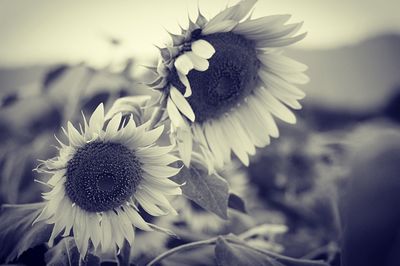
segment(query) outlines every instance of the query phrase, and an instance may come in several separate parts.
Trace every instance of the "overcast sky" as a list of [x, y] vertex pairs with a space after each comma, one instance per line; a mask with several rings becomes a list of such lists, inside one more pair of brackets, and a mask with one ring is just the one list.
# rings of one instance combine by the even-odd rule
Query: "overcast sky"
[[[99, 65], [104, 64], [112, 58], [134, 56], [144, 61], [154, 57], [157, 51], [152, 44], [161, 44], [167, 37], [164, 28], [174, 32], [179, 31], [178, 22], [186, 26], [188, 10], [193, 17], [199, 1], [201, 10], [208, 18], [226, 6], [227, 1], [213, 0], [176, 0], [82, 1], [40, 0], [34, 1], [12, 0], [0, 0], [0, 65], [9, 66], [64, 62], [74, 62], [86, 60]], [[380, 34], [389, 32], [400, 33], [400, 1], [392, 0], [381, 1], [375, 0], [356, 1], [294, 0], [259, 0], [255, 7], [254, 17], [275, 14], [292, 14], [292, 22], [304, 21], [304, 28], [309, 34], [297, 47], [303, 49], [327, 49], [353, 43]], [[124, 42], [119, 49], [111, 49], [107, 41], [108, 37], [116, 37]]]

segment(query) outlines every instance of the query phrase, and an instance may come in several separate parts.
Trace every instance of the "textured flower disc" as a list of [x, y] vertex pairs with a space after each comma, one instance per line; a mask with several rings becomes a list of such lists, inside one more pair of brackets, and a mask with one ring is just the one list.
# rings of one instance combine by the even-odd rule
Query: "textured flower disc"
[[[196, 116], [197, 122], [202, 122], [210, 118], [216, 118], [238, 104], [244, 98], [249, 95], [256, 86], [258, 77], [257, 73], [260, 64], [257, 58], [255, 46], [254, 42], [231, 32], [219, 33], [203, 36], [192, 36], [207, 41], [215, 48], [216, 52], [210, 60], [210, 67], [205, 71], [201, 71], [193, 70], [189, 72], [188, 78], [192, 88], [192, 95], [188, 100]], [[171, 83], [184, 93], [185, 87], [180, 81], [175, 69], [175, 73]]]
[[78, 149], [75, 155], [69, 162], [67, 168], [66, 193], [76, 204], [87, 211], [94, 212], [106, 211], [120, 206], [130, 198], [135, 191], [141, 179], [141, 169], [140, 164], [131, 151], [121, 144], [113, 143], [92, 142]]

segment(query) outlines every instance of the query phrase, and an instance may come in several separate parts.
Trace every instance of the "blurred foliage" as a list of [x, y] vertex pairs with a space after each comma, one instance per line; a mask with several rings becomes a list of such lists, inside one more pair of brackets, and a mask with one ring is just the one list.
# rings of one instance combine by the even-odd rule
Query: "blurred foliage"
[[[353, 144], [370, 137], [371, 129], [359, 130], [363, 126], [376, 123], [378, 117], [386, 116], [396, 121], [397, 95], [380, 115], [367, 115], [350, 119], [345, 113], [311, 109], [305, 111], [296, 126], [281, 125], [281, 135], [279, 140], [272, 140], [270, 146], [259, 150], [247, 169], [235, 163], [221, 172], [221, 178], [200, 179], [197, 173], [186, 169], [182, 172], [188, 183], [185, 193], [188, 199], [182, 197], [172, 199], [179, 213], [176, 217], [145, 218], [158, 226], [170, 229], [180, 237], [175, 239], [157, 232], [137, 232], [136, 244], [130, 248], [131, 262], [142, 266], [164, 251], [195, 241], [202, 241], [220, 235], [224, 236], [217, 239], [214, 247], [204, 246], [175, 255], [165, 259], [165, 265], [207, 265], [215, 263], [215, 256], [221, 265], [240, 265], [241, 260], [248, 264], [291, 265], [284, 261], [259, 253], [259, 249], [290, 257], [325, 260], [333, 265], [340, 265], [340, 246], [343, 239], [343, 228], [339, 205], [344, 195], [352, 165], [348, 158]], [[4, 96], [0, 112], [0, 203], [16, 204], [40, 201], [40, 193], [43, 187], [34, 182], [36, 175], [32, 170], [37, 164], [37, 159], [45, 159], [54, 155], [56, 150], [51, 146], [55, 144], [54, 134], [61, 137], [60, 128], [69, 120], [78, 121], [82, 112], [87, 115], [102, 101], [108, 110], [114, 101], [122, 96], [148, 94], [148, 90], [133, 79], [131, 73], [136, 70], [132, 60], [128, 60], [123, 70], [115, 72], [111, 68], [95, 69], [84, 64], [74, 65], [59, 65], [50, 67], [41, 79], [41, 86], [31, 91], [18, 88]], [[76, 249], [68, 237], [51, 249], [43, 245], [26, 251], [17, 262], [29, 264], [28, 260], [40, 252], [41, 263], [52, 261], [63, 265], [78, 258], [65, 256], [66, 252], [72, 252]], [[219, 199], [209, 206], [196, 196], [191, 187], [202, 187], [213, 198], [217, 190]], [[25, 243], [19, 242], [14, 245], [27, 245], [23, 252], [35, 243], [34, 231], [25, 230], [20, 238]], [[261, 231], [252, 232], [248, 238], [232, 242], [227, 235], [231, 233], [238, 235], [264, 224]], [[104, 265], [115, 265], [117, 259], [111, 255], [102, 259]], [[14, 227], [20, 224], [13, 220], [5, 220], [0, 222], [10, 224], [10, 233], [17, 232]], [[390, 123], [380, 124], [374, 130], [396, 127]], [[22, 215], [14, 218], [32, 219], [30, 215]], [[11, 252], [3, 249], [2, 258]], [[11, 253], [10, 261], [16, 257]], [[215, 183], [223, 189], [216, 189]], [[228, 212], [223, 211], [229, 206]]]

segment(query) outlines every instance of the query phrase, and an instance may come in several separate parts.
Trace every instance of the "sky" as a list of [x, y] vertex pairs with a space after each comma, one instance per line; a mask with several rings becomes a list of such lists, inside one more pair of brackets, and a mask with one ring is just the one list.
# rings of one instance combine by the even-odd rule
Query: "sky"
[[[79, 1], [43, 0], [32, 1], [14, 0], [0, 0], [0, 66], [7, 67], [65, 62], [74, 63], [84, 60], [92, 64], [101, 66], [115, 60], [132, 57], [144, 62], [154, 58], [158, 54], [154, 44], [161, 45], [169, 38], [165, 30], [177, 33], [179, 29], [178, 24], [186, 25], [188, 12], [194, 18], [198, 4], [206, 17], [211, 17], [226, 6], [227, 0], [161, 0]], [[255, 6], [254, 17], [277, 14], [292, 14], [291, 22], [305, 21], [303, 28], [309, 35], [295, 47], [301, 49], [328, 49], [349, 45], [373, 36], [389, 32], [400, 33], [400, 17], [398, 13], [400, 3], [395, 0], [380, 1], [376, 0], [355, 1], [299, 0], [259, 0]], [[108, 41], [111, 37], [121, 40], [121, 45], [112, 47]]]

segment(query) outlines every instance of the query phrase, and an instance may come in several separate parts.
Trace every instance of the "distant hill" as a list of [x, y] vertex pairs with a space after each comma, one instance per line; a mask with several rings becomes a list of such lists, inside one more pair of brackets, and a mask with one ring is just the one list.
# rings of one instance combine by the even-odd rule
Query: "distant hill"
[[307, 93], [307, 97], [304, 101], [305, 105], [309, 104], [318, 105], [326, 109], [339, 109], [348, 111], [361, 113], [368, 112], [381, 108], [396, 90], [400, 91], [400, 36], [396, 35], [386, 35], [367, 40], [356, 45], [329, 50], [289, 50], [287, 54], [309, 66], [308, 74], [311, 78], [311, 82], [303, 87]]
[[[328, 50], [288, 50], [286, 54], [308, 65], [310, 70], [306, 71], [311, 78], [311, 83], [301, 86], [307, 93], [307, 97], [303, 102], [305, 106], [319, 106], [324, 109], [341, 110], [349, 112], [364, 113], [379, 109], [386, 103], [394, 90], [400, 88], [400, 36], [394, 35], [384, 35], [367, 40], [355, 45]], [[0, 96], [1, 96], [17, 87], [24, 87], [28, 88], [39, 86], [49, 66], [35, 66], [30, 68], [25, 67], [14, 69], [0, 69]]]

